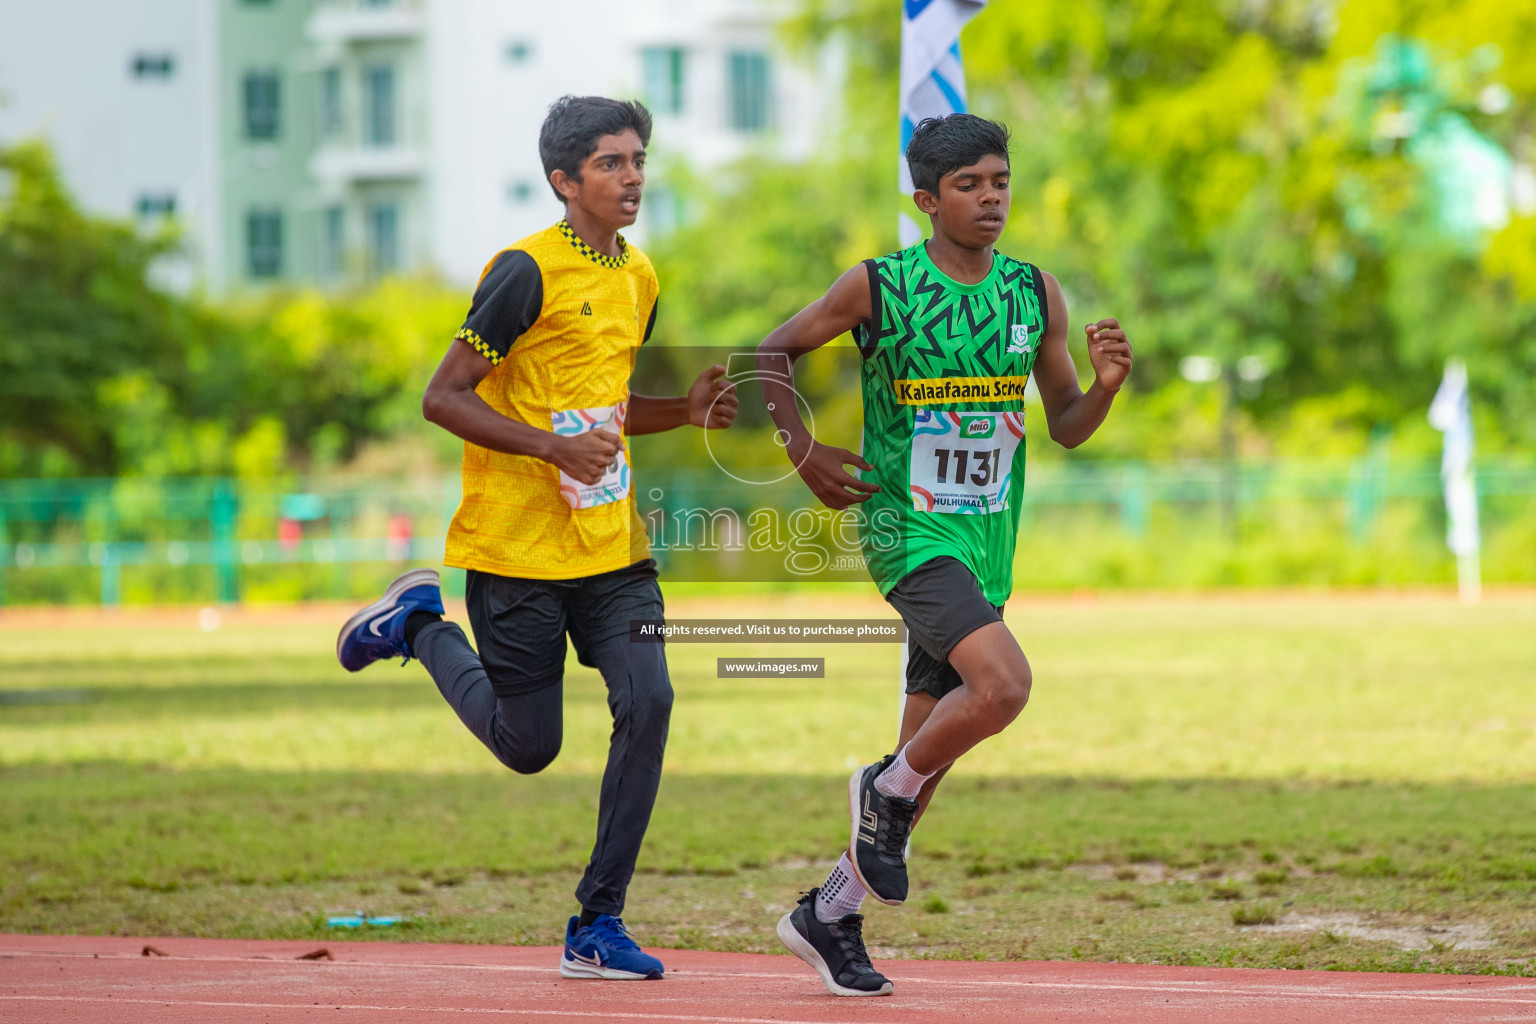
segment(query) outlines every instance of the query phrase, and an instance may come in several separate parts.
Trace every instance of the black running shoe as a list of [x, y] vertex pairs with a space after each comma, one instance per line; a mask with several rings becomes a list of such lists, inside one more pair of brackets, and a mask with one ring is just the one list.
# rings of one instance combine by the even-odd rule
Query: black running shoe
[[874, 786], [875, 778], [895, 759], [895, 755], [889, 755], [875, 764], [859, 767], [852, 775], [848, 786], [852, 827], [849, 851], [851, 864], [858, 879], [876, 900], [887, 905], [900, 905], [909, 894], [905, 852], [918, 805], [918, 801], [881, 794]]
[[874, 996], [891, 994], [893, 987], [891, 981], [873, 969], [862, 939], [862, 914], [848, 914], [835, 922], [823, 923], [815, 916], [815, 905], [820, 887], [802, 895], [797, 906], [778, 922], [777, 933], [782, 943], [792, 952], [815, 969], [830, 992], [840, 996]]

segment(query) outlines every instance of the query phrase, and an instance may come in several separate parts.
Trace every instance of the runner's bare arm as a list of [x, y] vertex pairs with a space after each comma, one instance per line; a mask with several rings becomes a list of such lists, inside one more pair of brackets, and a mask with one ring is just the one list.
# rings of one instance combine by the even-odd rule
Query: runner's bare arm
[[873, 468], [856, 453], [816, 442], [800, 415], [793, 386], [793, 365], [799, 358], [871, 319], [872, 314], [868, 270], [862, 263], [842, 274], [823, 297], [810, 304], [768, 335], [758, 347], [758, 373], [769, 412], [786, 442], [786, 452], [812, 493], [829, 508], [842, 509], [864, 501], [881, 488], [851, 476], [844, 467], [849, 464], [867, 470]]
[[423, 398], [423, 417], [466, 441], [496, 451], [534, 457], [555, 465], [574, 478], [588, 484], [596, 484], [622, 443], [616, 434], [596, 429], [570, 438], [508, 418], [495, 410], [478, 395], [476, 388], [494, 366], [468, 342], [454, 340], [429, 383]]
[[1074, 448], [1089, 438], [1104, 420], [1116, 394], [1131, 370], [1132, 349], [1124, 331], [1113, 317], [1085, 326], [1090, 361], [1097, 376], [1086, 392], [1081, 389], [1068, 345], [1069, 328], [1066, 305], [1058, 283], [1052, 275], [1044, 274], [1048, 305], [1049, 323], [1034, 370], [1034, 380], [1041, 396], [1050, 436], [1065, 448]]
[[659, 432], [689, 424], [708, 429], [726, 429], [735, 421], [739, 401], [734, 384], [724, 379], [726, 368], [717, 364], [704, 369], [684, 396], [651, 396], [632, 393], [625, 425], [626, 434], [637, 435]]

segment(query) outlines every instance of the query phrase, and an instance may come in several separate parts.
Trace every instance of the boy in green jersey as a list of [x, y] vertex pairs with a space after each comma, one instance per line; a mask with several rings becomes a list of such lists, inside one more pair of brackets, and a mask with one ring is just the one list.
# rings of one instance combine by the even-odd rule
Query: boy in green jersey
[[[1101, 424], [1133, 364], [1131, 346], [1116, 319], [1102, 319], [1084, 329], [1095, 380], [1084, 393], [1068, 348], [1067, 311], [1054, 277], [994, 250], [1010, 209], [1007, 129], [970, 114], [921, 121], [907, 147], [916, 204], [932, 223], [932, 236], [908, 249], [852, 267], [821, 297], [769, 335], [759, 347], [760, 380], [787, 453], [816, 498], [833, 510], [858, 508], [863, 550], [873, 579], [907, 624], [909, 651], [905, 704], [895, 753], [855, 771], [849, 783], [850, 843], [831, 875], [779, 922], [778, 934], [787, 947], [815, 968], [830, 991], [840, 995], [887, 995], [893, 986], [868, 961], [858, 909], [865, 894], [895, 906], [908, 895], [905, 856], [910, 831], [955, 759], [1012, 722], [1028, 702], [1031, 668], [1000, 613], [1012, 587], [1012, 569], [1024, 475], [1023, 388], [1033, 373], [1052, 439], [1069, 448], [1082, 444]], [[816, 442], [801, 419], [785, 365], [851, 330], [862, 354], [863, 435], [860, 454]]]

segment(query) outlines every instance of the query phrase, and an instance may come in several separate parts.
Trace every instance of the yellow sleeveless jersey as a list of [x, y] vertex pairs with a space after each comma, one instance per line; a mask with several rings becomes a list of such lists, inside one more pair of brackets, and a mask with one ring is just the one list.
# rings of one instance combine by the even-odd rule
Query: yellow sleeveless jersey
[[[494, 365], [476, 393], [499, 413], [546, 431], [591, 419], [590, 411], [616, 409], [621, 420], [629, 398], [628, 385], [638, 350], [652, 326], [659, 285], [649, 260], [635, 247], [623, 243], [622, 257], [608, 257], [589, 249], [563, 221], [504, 250], [485, 267], [467, 322], [455, 337], [473, 346]], [[462, 466], [463, 498], [447, 533], [445, 564], [505, 576], [540, 579], [573, 579], [622, 568], [649, 557], [648, 539], [629, 478], [627, 435], [622, 463], [603, 483], [624, 479], [621, 498], [617, 485], [593, 499], [567, 478], [564, 494], [559, 468], [534, 457], [497, 452], [465, 442]]]

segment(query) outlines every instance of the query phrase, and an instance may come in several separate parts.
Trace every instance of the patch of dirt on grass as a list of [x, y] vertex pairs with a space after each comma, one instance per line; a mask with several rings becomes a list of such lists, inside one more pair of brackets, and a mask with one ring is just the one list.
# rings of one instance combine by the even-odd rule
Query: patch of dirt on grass
[[1069, 865], [1068, 870], [1095, 881], [1113, 881], [1152, 884], [1173, 882], [1196, 883], [1233, 883], [1256, 882], [1272, 885], [1295, 879], [1311, 878], [1315, 873], [1305, 868], [1286, 865], [1282, 868], [1265, 865], [1255, 869], [1241, 869], [1220, 867], [1178, 868], [1159, 862], [1138, 862], [1129, 864], [1099, 863], [1081, 863]]
[[1239, 926], [1240, 930], [1256, 934], [1307, 933], [1328, 933], [1345, 938], [1388, 943], [1404, 950], [1433, 950], [1437, 951], [1487, 949], [1492, 947], [1491, 931], [1487, 925], [1473, 923], [1452, 925], [1404, 924], [1392, 925], [1370, 921], [1358, 915], [1346, 914], [1334, 914], [1322, 916], [1287, 915], [1275, 923]]
[[1214, 875], [1198, 869], [1180, 869], [1158, 862], [1139, 862], [1132, 864], [1094, 863], [1081, 863], [1069, 865], [1068, 870], [1094, 881], [1115, 881], [1151, 884], [1170, 882], [1195, 882], [1214, 879], [1238, 881], [1243, 877], [1243, 872], [1222, 870]]

